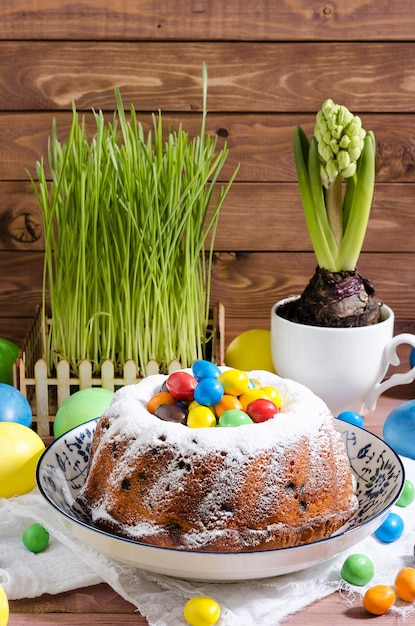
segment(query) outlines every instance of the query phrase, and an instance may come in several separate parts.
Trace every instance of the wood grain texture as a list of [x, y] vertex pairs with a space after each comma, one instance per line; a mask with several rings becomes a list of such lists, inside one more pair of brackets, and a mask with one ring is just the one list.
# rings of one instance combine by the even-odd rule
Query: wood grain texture
[[[223, 302], [226, 314], [226, 328], [230, 331], [236, 322], [245, 329], [262, 326], [269, 320], [271, 307], [278, 300], [289, 295], [301, 293], [315, 270], [315, 258], [312, 252], [230, 252], [216, 252], [212, 275], [212, 302]], [[397, 319], [414, 319], [414, 301], [415, 297], [414, 274], [414, 253], [386, 253], [362, 253], [359, 265], [360, 273], [371, 280], [376, 288], [378, 297], [393, 308]], [[33, 318], [36, 307], [41, 301], [42, 252], [24, 253], [13, 251], [0, 253], [0, 273], [2, 284], [0, 295], [0, 337], [2, 330], [2, 318], [10, 318], [10, 311], [16, 311], [17, 318]], [[11, 332], [8, 325], [3, 332]]]
[[43, 242], [41, 218], [25, 169], [34, 173], [35, 163], [46, 151], [54, 116], [60, 138], [66, 139], [71, 121], [71, 101], [75, 100], [79, 111], [85, 111], [87, 127], [93, 132], [91, 108], [104, 109], [109, 120], [115, 107], [114, 86], [120, 86], [126, 106], [133, 102], [146, 129], [151, 126], [151, 112], [161, 109], [166, 126], [182, 123], [192, 137], [199, 131], [201, 116], [201, 65], [204, 60], [209, 70], [208, 133], [218, 136], [218, 148], [226, 141], [230, 151], [221, 179], [227, 180], [238, 163], [241, 169], [223, 208], [216, 240], [212, 298], [225, 303], [227, 336], [254, 325], [267, 326], [272, 303], [291, 292], [300, 292], [313, 272], [315, 262], [303, 216], [296, 179], [292, 142], [294, 126], [300, 123], [310, 136], [321, 101], [329, 95], [363, 116], [364, 126], [374, 130], [377, 141], [377, 182], [372, 212], [359, 269], [374, 281], [380, 297], [393, 306], [399, 321], [415, 319], [413, 267], [415, 262], [413, 204], [415, 176], [414, 40], [415, 4], [409, 0], [393, 4], [384, 0], [335, 0], [320, 4], [307, 0], [261, 0], [250, 4], [243, 0], [186, 2], [181, 0], [153, 2], [142, 0], [84, 0], [74, 4], [61, 0], [16, 0], [0, 5], [0, 230], [0, 331], [21, 340], [41, 297]]
[[9, 111], [70, 109], [72, 100], [76, 101], [79, 109], [114, 109], [114, 85], [120, 88], [127, 102], [134, 101], [138, 109], [150, 111], [165, 110], [188, 112], [201, 109], [201, 70], [203, 62], [207, 64], [209, 75], [209, 109], [213, 112], [269, 112], [314, 113], [319, 110], [323, 99], [328, 97], [347, 106], [354, 112], [385, 112], [394, 113], [413, 112], [415, 85], [415, 42], [409, 42], [292, 42], [281, 43], [257, 42], [192, 42], [42, 41], [0, 41], [0, 78], [2, 86], [0, 93], [0, 109]]
[[[218, 135], [218, 150], [227, 144], [229, 156], [219, 179], [228, 180], [236, 166], [240, 164], [236, 182], [297, 182], [293, 150], [293, 135], [296, 124], [300, 124], [311, 138], [316, 115], [217, 113], [209, 113], [207, 117], [207, 133], [212, 136]], [[17, 181], [28, 182], [27, 169], [36, 178], [35, 164], [43, 156], [47, 163], [48, 139], [52, 131], [52, 120], [56, 120], [58, 139], [63, 142], [67, 140], [73, 115], [68, 112], [47, 112], [25, 113], [17, 112], [0, 115], [0, 171], [0, 181]], [[377, 161], [376, 182], [415, 183], [415, 114], [364, 114], [364, 125], [375, 132], [377, 147], [376, 157]], [[163, 122], [166, 132], [170, 125], [175, 130], [181, 122], [191, 138], [200, 132], [201, 114], [172, 114], [168, 112], [163, 115]], [[87, 112], [85, 117], [88, 136], [91, 141], [96, 129], [91, 113]], [[152, 124], [151, 115], [138, 112], [138, 118], [146, 133]], [[25, 193], [29, 190], [23, 185], [11, 193]], [[108, 122], [112, 120], [112, 112], [105, 115]]]
[[[307, 231], [297, 183], [234, 183], [221, 211], [218, 230], [215, 239], [215, 251], [235, 250], [239, 252], [250, 251], [312, 251], [311, 244]], [[373, 206], [363, 249], [367, 252], [414, 252], [415, 222], [413, 218], [414, 191], [411, 186], [403, 184], [378, 184], [376, 190]], [[0, 183], [0, 251], [10, 250], [31, 252], [44, 250], [43, 224], [40, 209], [29, 183], [4, 181]]]
[[59, 0], [16, 0], [0, 4], [0, 37], [6, 39], [95, 39], [140, 40], [144, 39], [217, 40], [223, 39], [280, 41], [301, 40], [393, 40], [397, 39], [412, 40], [415, 23], [415, 8], [412, 0], [400, 0], [392, 3], [388, 0], [332, 0], [318, 3], [313, 0], [263, 0], [259, 2], [247, 2], [243, 0], [201, 0], [194, 2], [175, 0], [173, 9], [170, 0], [126, 0], [122, 2], [111, 0], [84, 0], [80, 2], [63, 2]]

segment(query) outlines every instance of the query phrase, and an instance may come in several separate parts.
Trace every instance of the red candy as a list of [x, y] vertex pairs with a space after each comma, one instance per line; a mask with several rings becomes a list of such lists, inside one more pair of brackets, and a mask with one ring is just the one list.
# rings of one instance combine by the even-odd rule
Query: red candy
[[193, 400], [194, 390], [197, 385], [197, 380], [189, 373], [182, 371], [178, 371], [169, 375], [166, 383], [168, 391], [177, 401], [190, 402]]
[[251, 418], [255, 423], [258, 423], [266, 421], [274, 417], [279, 411], [278, 407], [271, 401], [267, 399], [263, 398], [259, 398], [252, 401], [248, 404], [246, 408], [246, 412]]

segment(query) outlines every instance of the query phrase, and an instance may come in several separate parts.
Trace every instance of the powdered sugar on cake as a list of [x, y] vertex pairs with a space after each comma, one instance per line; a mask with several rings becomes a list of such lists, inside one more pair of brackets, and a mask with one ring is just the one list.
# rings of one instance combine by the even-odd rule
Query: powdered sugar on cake
[[249, 372], [250, 377], [277, 388], [283, 397], [282, 409], [274, 418], [262, 423], [229, 428], [190, 428], [182, 424], [162, 421], [147, 411], [146, 405], [150, 397], [160, 390], [166, 376], [149, 376], [137, 384], [121, 388], [115, 395], [112, 403], [99, 422], [97, 438], [93, 445], [88, 479], [80, 495], [80, 502], [98, 526], [132, 539], [162, 546], [193, 550], [222, 550], [233, 551], [263, 549], [302, 544], [332, 532], [352, 515], [356, 507], [350, 470], [341, 437], [335, 426], [335, 421], [325, 403], [304, 386], [263, 371]]

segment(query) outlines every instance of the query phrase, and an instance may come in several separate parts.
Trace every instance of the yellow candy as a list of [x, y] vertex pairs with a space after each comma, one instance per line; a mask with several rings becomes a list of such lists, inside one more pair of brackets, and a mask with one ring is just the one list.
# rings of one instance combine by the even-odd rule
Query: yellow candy
[[231, 395], [238, 396], [242, 394], [249, 389], [250, 381], [248, 374], [245, 371], [233, 369], [229, 369], [231, 370], [226, 370], [218, 377], [218, 381], [223, 385], [224, 389], [224, 393]]
[[197, 407], [203, 406], [200, 403], [195, 400], [194, 400], [190, 402], [187, 408], [188, 408], [188, 412], [189, 411]]
[[197, 428], [216, 427], [216, 417], [212, 410], [208, 407], [201, 405], [199, 405], [189, 411], [187, 419], [187, 426], [191, 428]]
[[274, 404], [280, 408], [281, 408], [282, 404], [282, 397], [280, 393], [275, 387], [269, 386], [265, 386], [261, 388], [261, 389]]
[[184, 617], [190, 626], [214, 626], [220, 618], [220, 605], [213, 599], [206, 596], [199, 596], [189, 599], [184, 608]]
[[244, 393], [239, 397], [239, 399], [242, 405], [244, 412], [251, 401], [258, 399], [269, 399], [266, 393], [262, 389], [254, 388], [250, 388]]
[[7, 597], [5, 592], [2, 586], [0, 584], [0, 626], [7, 626], [9, 618], [9, 606]]

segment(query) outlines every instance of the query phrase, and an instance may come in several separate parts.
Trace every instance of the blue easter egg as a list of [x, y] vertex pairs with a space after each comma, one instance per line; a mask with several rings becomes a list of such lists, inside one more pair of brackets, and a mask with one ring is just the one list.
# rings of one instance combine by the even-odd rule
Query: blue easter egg
[[415, 348], [412, 348], [411, 352], [410, 353], [410, 357], [409, 362], [410, 360], [410, 366], [411, 368], [415, 367]]
[[398, 454], [415, 460], [415, 400], [411, 400], [401, 404], [393, 409], [389, 414], [384, 423], [383, 430], [383, 440]]
[[359, 413], [352, 411], [344, 411], [337, 416], [337, 419], [347, 422], [359, 427], [364, 428], [364, 422], [363, 418]]
[[391, 543], [398, 540], [401, 536], [403, 532], [404, 528], [404, 521], [398, 514], [394, 513], [390, 513], [386, 519], [381, 525], [374, 533], [377, 539], [384, 543]]
[[32, 412], [30, 404], [21, 392], [11, 385], [4, 383], [0, 383], [0, 422], [12, 422], [19, 423], [30, 428], [32, 424]]

